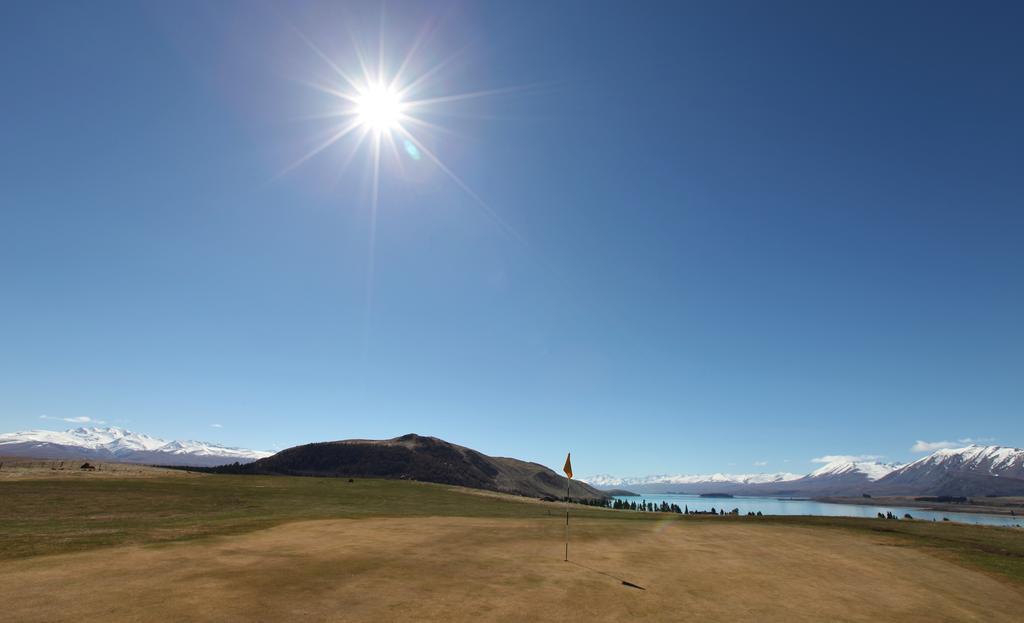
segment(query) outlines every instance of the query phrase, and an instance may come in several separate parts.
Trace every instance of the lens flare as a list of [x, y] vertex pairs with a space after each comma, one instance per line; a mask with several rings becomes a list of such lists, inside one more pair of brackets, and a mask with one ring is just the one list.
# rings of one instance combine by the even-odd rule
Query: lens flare
[[406, 152], [413, 160], [420, 160], [422, 156], [418, 148], [408, 139], [403, 139], [403, 145]]

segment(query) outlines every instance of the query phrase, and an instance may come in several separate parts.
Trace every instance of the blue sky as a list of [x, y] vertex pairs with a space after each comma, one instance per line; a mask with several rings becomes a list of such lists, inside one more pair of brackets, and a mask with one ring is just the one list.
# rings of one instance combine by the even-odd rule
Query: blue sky
[[[482, 450], [557, 465], [571, 448], [578, 473], [809, 471], [813, 457], [844, 454], [907, 460], [913, 443], [978, 438], [1024, 446], [1024, 154], [1024, 41], [1017, 30], [1024, 13], [1015, 3], [570, 3], [333, 4], [28, 2], [4, 5], [0, 29], [0, 135], [0, 431], [59, 426], [83, 417], [171, 438], [197, 438], [266, 450], [325, 439], [431, 434]], [[424, 142], [486, 207], [426, 158], [386, 162], [374, 219], [369, 155], [342, 142], [289, 170], [331, 127], [318, 117], [338, 102], [308, 85], [338, 78], [297, 33], [305, 35], [341, 68], [355, 67], [357, 47], [393, 65], [428, 31], [409, 68], [420, 73], [449, 59], [426, 83], [431, 95], [497, 90], [488, 96], [433, 106]]]

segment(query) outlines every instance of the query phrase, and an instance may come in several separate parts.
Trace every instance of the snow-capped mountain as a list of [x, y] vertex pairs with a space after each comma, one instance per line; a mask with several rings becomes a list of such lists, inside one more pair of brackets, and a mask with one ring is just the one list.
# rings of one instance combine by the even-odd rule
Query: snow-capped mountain
[[236, 462], [245, 463], [269, 456], [273, 453], [228, 447], [213, 443], [193, 441], [168, 441], [144, 434], [118, 428], [83, 428], [60, 431], [34, 430], [0, 434], [0, 455], [42, 458], [73, 458], [153, 464], [207, 466]]
[[249, 462], [272, 455], [272, 452], [257, 451], [224, 446], [207, 442], [191, 440], [178, 440], [172, 441], [161, 447], [158, 451], [178, 455], [186, 455], [200, 457], [214, 457], [232, 459], [241, 463]]
[[78, 447], [96, 450], [105, 449], [113, 453], [124, 453], [136, 451], [156, 450], [166, 444], [166, 441], [143, 434], [112, 427], [110, 428], [79, 428], [62, 431], [35, 430], [4, 434], [0, 434], [0, 444], [14, 443], [20, 441]]
[[801, 478], [800, 474], [784, 473], [772, 473], [734, 474], [719, 473], [699, 475], [653, 475], [641, 477], [616, 477], [605, 474], [585, 477], [579, 479], [598, 487], [616, 487], [658, 484], [732, 483], [745, 484], [756, 483], [779, 482]]
[[932, 471], [936, 469], [956, 469], [976, 474], [1017, 478], [1024, 478], [1024, 449], [996, 446], [972, 445], [957, 449], [941, 449], [900, 469], [899, 473], [905, 474], [914, 471]]
[[871, 461], [836, 460], [825, 464], [802, 478], [785, 483], [788, 489], [785, 493], [794, 495], [824, 497], [835, 496], [859, 495], [870, 491], [872, 484], [901, 466], [897, 465]]
[[930, 455], [895, 470], [877, 482], [878, 488], [888, 493], [899, 494], [906, 492], [917, 495], [948, 495], [959, 496], [982, 495], [1024, 495], [1024, 449], [996, 446], [971, 445], [963, 448], [938, 450]]
[[824, 465], [805, 476], [786, 473], [759, 474], [657, 475], [641, 477], [624, 478], [602, 475], [581, 478], [592, 485], [601, 489], [620, 488], [640, 493], [663, 493], [682, 492], [695, 494], [715, 492], [739, 495], [773, 495], [827, 497], [831, 496], [890, 495], [930, 496], [935, 495], [966, 496], [999, 495], [1024, 495], [1024, 449], [995, 446], [972, 445], [964, 448], [939, 450], [923, 458], [905, 465], [866, 461], [839, 460]]
[[807, 475], [807, 479], [844, 478], [854, 477], [870, 481], [876, 481], [899, 468], [900, 464], [892, 464], [870, 461], [851, 461], [841, 460], [828, 463]]
[[780, 472], [774, 473], [732, 474], [720, 473], [696, 475], [654, 475], [639, 477], [616, 477], [604, 474], [579, 478], [585, 482], [600, 489], [623, 488], [640, 493], [659, 493], [684, 491], [689, 493], [718, 492], [728, 492], [738, 487], [750, 485], [781, 483], [802, 478], [799, 474]]

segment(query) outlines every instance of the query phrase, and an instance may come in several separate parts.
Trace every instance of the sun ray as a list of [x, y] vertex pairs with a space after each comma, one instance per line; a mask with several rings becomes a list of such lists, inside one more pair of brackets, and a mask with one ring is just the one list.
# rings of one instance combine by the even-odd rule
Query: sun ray
[[509, 234], [521, 242], [525, 241], [521, 235], [510, 225], [504, 221], [496, 211], [491, 207], [457, 175], [411, 133], [403, 127], [399, 126], [399, 131], [410, 141], [465, 192], [476, 201], [497, 224]]
[[293, 170], [332, 145], [353, 131], [360, 128], [361, 124], [356, 119], [347, 124], [318, 146], [296, 161], [286, 167], [274, 177], [279, 177]]
[[417, 100], [409, 100], [407, 104], [411, 107], [428, 106], [440, 103], [448, 103], [517, 92], [528, 90], [540, 85], [527, 85], [523, 86], [508, 87], [470, 92], [429, 98]]
[[360, 153], [362, 146], [367, 137], [371, 132], [369, 128], [365, 126], [361, 127], [357, 137], [349, 152], [341, 164], [341, 169], [347, 169], [357, 154]]
[[328, 119], [333, 119], [350, 117], [354, 117], [355, 113], [350, 110], [334, 110], [315, 114], [310, 114], [293, 117], [289, 120], [295, 122], [312, 121], [318, 121]]
[[365, 279], [364, 312], [363, 324], [364, 356], [368, 347], [370, 337], [372, 313], [374, 298], [374, 280], [375, 270], [377, 217], [379, 201], [381, 133], [377, 132], [373, 136], [372, 161], [371, 197], [368, 247], [367, 252], [367, 263]]
[[467, 138], [466, 135], [438, 124], [433, 123], [417, 117], [409, 115], [402, 115], [399, 120], [400, 121], [436, 132], [462, 138]]
[[463, 54], [467, 48], [464, 47], [436, 64], [411, 82], [403, 87], [399, 91], [399, 95], [404, 98], [439, 73], [448, 65]]
[[337, 98], [351, 102], [356, 102], [358, 98], [358, 94], [349, 93], [333, 87], [310, 82], [303, 82], [304, 85], [310, 88], [333, 96]]
[[[362, 85], [357, 84], [353, 88], [358, 92], [368, 84], [372, 83], [372, 73], [368, 66], [364, 55], [360, 47], [357, 45], [353, 48], [362, 73]], [[354, 34], [350, 36], [355, 40]]]
[[421, 29], [413, 43], [404, 57], [402, 62], [394, 74], [389, 84], [389, 88], [398, 90], [398, 86], [401, 84], [402, 78], [409, 65], [416, 53], [426, 40], [428, 36], [432, 35], [434, 31], [432, 25], [428, 25]]
[[357, 88], [357, 82], [352, 78], [343, 70], [327, 55], [310, 39], [300, 30], [296, 27], [292, 26], [293, 31], [330, 67], [352, 88]]
[[388, 133], [384, 135], [387, 145], [394, 161], [401, 171], [404, 173], [404, 168], [401, 157], [394, 139], [395, 133]]
[[[384, 79], [385, 69], [384, 36], [378, 36], [377, 42], [378, 44], [378, 51], [377, 72], [376, 83], [382, 86], [386, 84]], [[385, 13], [383, 9], [380, 14], [379, 33], [383, 33], [385, 30]]]

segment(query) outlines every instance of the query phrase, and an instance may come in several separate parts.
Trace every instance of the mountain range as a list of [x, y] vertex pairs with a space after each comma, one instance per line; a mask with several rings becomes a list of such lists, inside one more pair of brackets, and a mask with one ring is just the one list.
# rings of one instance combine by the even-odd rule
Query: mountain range
[[[240, 463], [239, 471], [251, 473], [400, 478], [459, 485], [539, 497], [563, 497], [566, 480], [545, 466], [505, 457], [494, 457], [435, 438], [412, 434], [385, 440], [346, 440], [308, 444], [273, 453], [189, 440], [170, 441], [114, 427], [106, 428], [78, 428], [61, 431], [37, 430], [0, 434], [0, 456], [21, 456], [48, 459], [77, 459], [180, 466], [211, 467]], [[876, 495], [945, 496], [1024, 495], [1024, 450], [1011, 447], [973, 445], [956, 449], [943, 449], [905, 465], [865, 461], [837, 460], [804, 475], [785, 472], [736, 474], [666, 475], [625, 478], [602, 475], [583, 477], [573, 483], [573, 497], [597, 498], [606, 496], [605, 490], [626, 489], [639, 493], [713, 493], [813, 497]]]
[[667, 488], [674, 490], [679, 489], [678, 485], [692, 486], [715, 485], [741, 485], [783, 482], [800, 478], [799, 474], [781, 472], [774, 473], [730, 474], [720, 473], [697, 475], [655, 475], [633, 478], [623, 478], [606, 475], [601, 475], [582, 477], [582, 480], [602, 489], [629, 487], [634, 490], [649, 492], [665, 492], [659, 490]]
[[604, 475], [581, 478], [601, 489], [624, 488], [639, 493], [726, 493], [736, 495], [768, 495], [812, 497], [878, 495], [934, 496], [1024, 495], [1024, 450], [1010, 447], [972, 445], [963, 448], [939, 450], [919, 460], [903, 465], [864, 461], [841, 460], [829, 463], [805, 476], [790, 473], [758, 474], [663, 475], [634, 478], [620, 478]]
[[115, 427], [103, 428], [87, 428], [83, 427], [61, 431], [33, 430], [12, 433], [0, 434], [0, 456], [20, 456], [45, 459], [78, 459], [148, 464], [192, 466], [212, 466], [236, 462], [245, 463], [269, 456], [273, 453], [229, 447], [213, 443], [189, 440], [168, 441], [147, 435]]

